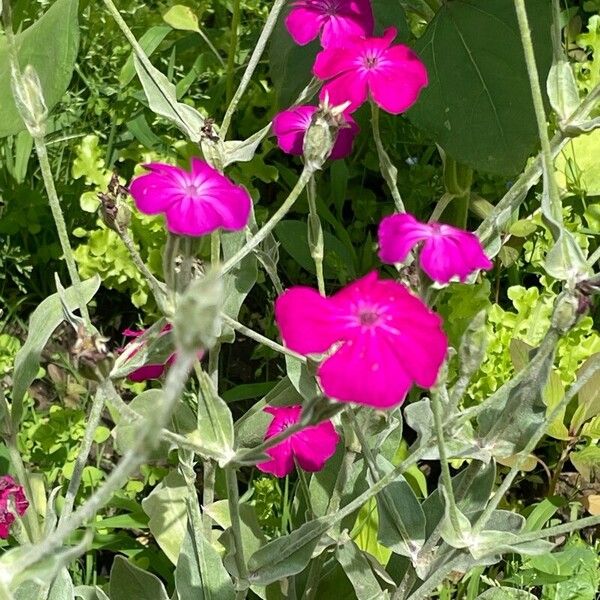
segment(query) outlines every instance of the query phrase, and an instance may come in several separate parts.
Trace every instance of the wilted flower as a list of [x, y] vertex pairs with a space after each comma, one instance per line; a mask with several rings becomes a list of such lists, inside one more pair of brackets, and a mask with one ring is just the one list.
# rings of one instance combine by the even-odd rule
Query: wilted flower
[[0, 476], [0, 538], [4, 539], [8, 538], [10, 527], [15, 520], [14, 510], [21, 517], [30, 505], [24, 493], [23, 487], [17, 484], [10, 475]]
[[130, 187], [130, 192], [139, 210], [150, 215], [165, 213], [168, 230], [173, 234], [192, 236], [203, 236], [221, 228], [228, 231], [242, 230], [248, 223], [252, 203], [248, 192], [242, 187], [235, 184], [204, 161], [193, 158], [190, 172], [175, 166], [161, 163], [152, 163], [144, 166], [150, 172], [134, 179]]
[[403, 262], [411, 250], [418, 244], [423, 242], [419, 257], [419, 262], [424, 272], [433, 280], [445, 284], [455, 277], [464, 282], [468, 276], [479, 269], [487, 270], [492, 268], [493, 264], [485, 254], [478, 238], [472, 233], [449, 225], [436, 223], [422, 223], [410, 214], [395, 214], [382, 219], [378, 232], [380, 249], [379, 256], [383, 262], [392, 264]]
[[[283, 477], [291, 472], [294, 468], [295, 462], [305, 471], [314, 472], [321, 470], [324, 466], [326, 461], [334, 454], [339, 437], [331, 421], [323, 421], [317, 425], [307, 427], [298, 432], [293, 434], [287, 439], [266, 451], [271, 460], [260, 463], [256, 466], [262, 471], [273, 474], [277, 477]], [[273, 437], [281, 433], [300, 420], [302, 408], [299, 404], [294, 406], [272, 407], [267, 407], [263, 410], [274, 417], [266, 432], [265, 439]]]
[[284, 23], [295, 42], [300, 45], [304, 45], [313, 40], [321, 33], [321, 42], [323, 47], [338, 45], [348, 37], [359, 36], [369, 36], [373, 34], [374, 20], [370, 0], [297, 0], [292, 4], [292, 8]]
[[389, 113], [398, 114], [408, 110], [417, 100], [421, 90], [429, 83], [425, 66], [414, 52], [405, 45], [390, 46], [397, 33], [395, 28], [388, 28], [383, 37], [361, 38], [348, 38], [338, 47], [326, 48], [318, 54], [312, 71], [316, 77], [327, 82], [322, 88], [320, 97], [324, 99], [327, 93], [332, 104], [336, 105], [347, 101], [351, 102], [348, 110], [352, 112], [362, 105], [370, 96], [376, 104]]
[[[281, 112], [276, 115], [273, 120], [273, 132], [277, 138], [279, 147], [285, 152], [294, 155], [303, 155], [305, 134], [312, 122], [314, 114], [319, 110], [317, 106], [297, 106]], [[351, 153], [354, 139], [359, 131], [359, 127], [350, 115], [342, 115], [346, 125], [339, 129], [336, 140], [330, 155], [330, 159], [342, 159]]]
[[434, 385], [447, 351], [447, 340], [441, 326], [441, 319], [405, 287], [395, 281], [378, 279], [377, 273], [373, 272], [349, 285], [329, 298], [323, 297], [314, 289], [300, 286], [289, 289], [275, 301], [275, 317], [285, 344], [291, 349], [302, 354], [331, 353], [320, 365], [317, 372], [323, 390], [327, 396], [340, 401], [359, 403], [378, 408], [388, 408], [401, 404], [413, 383], [428, 389]]

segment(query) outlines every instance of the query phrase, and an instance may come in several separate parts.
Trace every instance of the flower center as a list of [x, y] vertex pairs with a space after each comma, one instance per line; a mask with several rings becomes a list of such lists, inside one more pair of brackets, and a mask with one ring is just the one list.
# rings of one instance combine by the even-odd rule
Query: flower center
[[322, 4], [322, 10], [325, 15], [330, 16], [335, 16], [338, 12], [339, 7], [338, 0], [324, 0]]
[[198, 184], [194, 183], [188, 183], [183, 186], [183, 190], [185, 194], [191, 197], [198, 197], [200, 194], [200, 187]]
[[363, 60], [363, 64], [365, 68], [369, 70], [373, 69], [377, 67], [379, 63], [379, 58], [374, 52], [369, 52], [364, 55]]
[[370, 327], [376, 324], [379, 320], [379, 314], [375, 310], [371, 309], [364, 309], [358, 312], [358, 316], [360, 324], [365, 327]]

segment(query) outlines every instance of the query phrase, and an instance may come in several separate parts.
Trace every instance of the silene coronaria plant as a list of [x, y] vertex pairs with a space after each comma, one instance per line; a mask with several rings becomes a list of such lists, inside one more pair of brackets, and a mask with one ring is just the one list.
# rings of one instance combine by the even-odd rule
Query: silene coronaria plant
[[[599, 91], [573, 95], [573, 75], [563, 48], [560, 7], [556, 1], [543, 42], [556, 48], [547, 87], [553, 115], [548, 114], [529, 23], [538, 9], [521, 0], [491, 3], [508, 18], [496, 20], [518, 48], [517, 63], [540, 150], [471, 232], [472, 165], [448, 141], [455, 110], [442, 88], [433, 32], [460, 25], [482, 1], [405, 3], [425, 6], [412, 14], [412, 34], [401, 10], [388, 12], [385, 3], [365, 0], [276, 0], [268, 3], [264, 27], [240, 74], [231, 62], [225, 75], [239, 81], [219, 119], [194, 108], [148, 57], [150, 43], [132, 34], [133, 16], [105, 0], [106, 18], [114, 19], [130, 47], [143, 96], [135, 95], [186, 144], [186, 159], [151, 160], [139, 165], [130, 181], [116, 178], [100, 196], [100, 210], [107, 227], [118, 235], [155, 299], [155, 322], [110, 341], [99, 329], [90, 306], [100, 286], [99, 278], [80, 280], [48, 159], [47, 142], [52, 129], [52, 84], [23, 45], [37, 42], [16, 32], [9, 0], [2, 0], [1, 72], [9, 79], [16, 114], [32, 139], [71, 280], [33, 311], [27, 340], [16, 357], [11, 389], [2, 398], [1, 428], [11, 470], [0, 479], [0, 538], [11, 541], [0, 557], [0, 598], [194, 600], [332, 598], [415, 600], [436, 596], [446, 580], [500, 563], [506, 555], [534, 556], [550, 554], [571, 533], [600, 524], [598, 515], [531, 524], [507, 502], [515, 482], [551, 424], [562, 417], [600, 365], [591, 359], [559, 399], [547, 406], [545, 395], [557, 345], [590, 309], [600, 285], [594, 262], [565, 225], [552, 159], [567, 139], [596, 128]], [[549, 326], [538, 348], [531, 348], [521, 369], [478, 405], [467, 400], [467, 391], [486, 353], [486, 313], [473, 314], [459, 341], [450, 338], [443, 308], [447, 290], [479, 285], [490, 277], [511, 238], [508, 227], [518, 210], [538, 211], [553, 238], [543, 268], [558, 292]], [[51, 489], [23, 460], [18, 442], [28, 390], [39, 373], [44, 348], [62, 322], [73, 330], [72, 363], [91, 398], [80, 448], [66, 487]], [[379, 164], [381, 198], [389, 214], [372, 225], [375, 262], [341, 285], [327, 275], [329, 246], [323, 224], [331, 218], [321, 199], [340, 161], [360, 161], [365, 145], [371, 147], [370, 164]], [[114, 556], [108, 572], [73, 587], [73, 564], [102, 544], [97, 533], [108, 525], [98, 515], [107, 507], [124, 506], [120, 490], [161, 451], [169, 473], [141, 503], [150, 518], [122, 526], [145, 529], [167, 556], [171, 567], [158, 571], [123, 555]], [[229, 139], [240, 104], [252, 91], [265, 50], [275, 31], [287, 44], [285, 51], [312, 61], [310, 79], [295, 101], [283, 107], [260, 130], [243, 140]], [[439, 146], [447, 190], [430, 208], [406, 206], [401, 193], [410, 184], [400, 179], [380, 130], [380, 117], [396, 125], [437, 120], [447, 124], [435, 133], [423, 129]], [[223, 400], [222, 349], [244, 338], [276, 357], [280, 375], [271, 392], [245, 410]], [[274, 232], [293, 210], [306, 215], [306, 239], [312, 270], [296, 282], [278, 268]], [[288, 167], [274, 206], [265, 202], [236, 167], [254, 160], [261, 145], [273, 147], [268, 159], [278, 168], [287, 153], [298, 170], [283, 197], [294, 171]], [[161, 278], [140, 257], [130, 225], [131, 211], [161, 219], [166, 233]], [[249, 481], [268, 476], [283, 493], [284, 520], [278, 530], [261, 530]], [[86, 465], [103, 458], [93, 439], [100, 423], [110, 423], [118, 460], [95, 487], [83, 487]], [[241, 323], [242, 307], [257, 278], [257, 265], [264, 269], [269, 301], [263, 308], [261, 333]], [[424, 493], [414, 476], [425, 471], [433, 478]], [[362, 533], [366, 522], [374, 532], [375, 546], [365, 543]], [[525, 597], [508, 582], [503, 584], [504, 597]], [[537, 205], [523, 203], [539, 181]], [[468, 208], [459, 219], [444, 218], [460, 206]], [[460, 120], [477, 120], [477, 106]], [[301, 78], [292, 68], [284, 77]], [[241, 2], [233, 0], [237, 20]]]

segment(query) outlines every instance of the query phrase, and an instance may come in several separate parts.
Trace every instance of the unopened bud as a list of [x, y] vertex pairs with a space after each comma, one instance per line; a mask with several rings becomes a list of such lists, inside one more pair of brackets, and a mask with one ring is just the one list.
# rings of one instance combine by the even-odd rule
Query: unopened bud
[[42, 137], [45, 133], [45, 124], [48, 113], [47, 107], [44, 98], [41, 84], [37, 72], [31, 65], [27, 65], [21, 77], [13, 67], [11, 79], [15, 101], [20, 114], [30, 134], [34, 137]]
[[557, 329], [562, 333], [567, 333], [576, 323], [580, 314], [579, 307], [579, 300], [569, 292], [564, 292], [558, 296], [552, 316], [552, 326]]

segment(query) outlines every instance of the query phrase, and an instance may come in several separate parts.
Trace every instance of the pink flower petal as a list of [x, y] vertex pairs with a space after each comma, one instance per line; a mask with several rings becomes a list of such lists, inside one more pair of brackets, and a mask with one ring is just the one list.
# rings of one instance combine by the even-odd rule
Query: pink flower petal
[[294, 460], [291, 441], [289, 439], [269, 449], [266, 453], [271, 457], [271, 460], [265, 461], [256, 465], [258, 469], [264, 472], [272, 474], [277, 477], [284, 477], [293, 471], [294, 467]]
[[300, 45], [306, 45], [317, 37], [322, 25], [323, 17], [316, 11], [302, 7], [292, 8], [285, 20], [285, 24], [288, 31], [296, 44]]
[[331, 105], [340, 105], [346, 102], [351, 102], [346, 111], [351, 113], [358, 109], [367, 99], [368, 95], [368, 76], [366, 71], [348, 71], [324, 84], [319, 97], [322, 102], [327, 96]]
[[410, 214], [404, 213], [402, 214], [395, 214], [384, 218], [381, 222], [378, 230], [379, 252], [379, 256], [382, 262], [391, 264], [403, 262], [407, 257], [410, 251], [420, 242], [432, 236], [430, 226], [421, 223]]
[[348, 341], [319, 367], [318, 373], [322, 388], [329, 397], [340, 401], [362, 404], [377, 408], [384, 409], [398, 405], [403, 401], [412, 384], [411, 378], [407, 375], [399, 358], [393, 349], [383, 344], [373, 336], [365, 335], [353, 341]]
[[169, 176], [157, 173], [149, 173], [138, 177], [131, 182], [129, 189], [130, 193], [133, 198], [137, 208], [144, 214], [153, 215], [163, 212], [167, 209], [182, 196], [181, 187]]
[[135, 382], [141, 382], [149, 380], [159, 379], [163, 374], [165, 370], [165, 365], [159, 364], [152, 365], [145, 365], [137, 369], [128, 375], [127, 377], [130, 381]]
[[341, 47], [336, 47], [325, 49], [317, 54], [315, 62], [313, 66], [313, 73], [318, 79], [326, 80], [348, 71], [356, 69], [356, 57], [362, 46], [354, 40], [347, 42], [347, 46]]
[[339, 130], [337, 138], [331, 153], [330, 158], [334, 160], [344, 158], [351, 154], [354, 141], [360, 130], [359, 126], [349, 114], [345, 115], [346, 125]]
[[332, 422], [326, 421], [315, 426], [309, 427], [294, 435], [291, 439], [293, 452], [298, 465], [304, 470], [310, 472], [315, 472], [320, 471], [335, 452], [339, 437]]
[[273, 133], [277, 138], [279, 147], [285, 152], [295, 155], [303, 155], [303, 142], [306, 131], [310, 125], [312, 117], [317, 110], [317, 106], [298, 106], [279, 113], [273, 118]]
[[326, 48], [336, 46], [343, 46], [347, 40], [356, 37], [372, 36], [374, 25], [373, 15], [370, 2], [369, 0], [357, 0], [355, 1], [347, 2], [346, 6], [342, 6], [338, 14], [332, 16], [324, 22], [321, 38], [322, 47]]
[[304, 354], [326, 352], [344, 333], [344, 316], [334, 305], [312, 288], [298, 286], [288, 290], [278, 297], [275, 303], [275, 318], [285, 344], [294, 351]]

